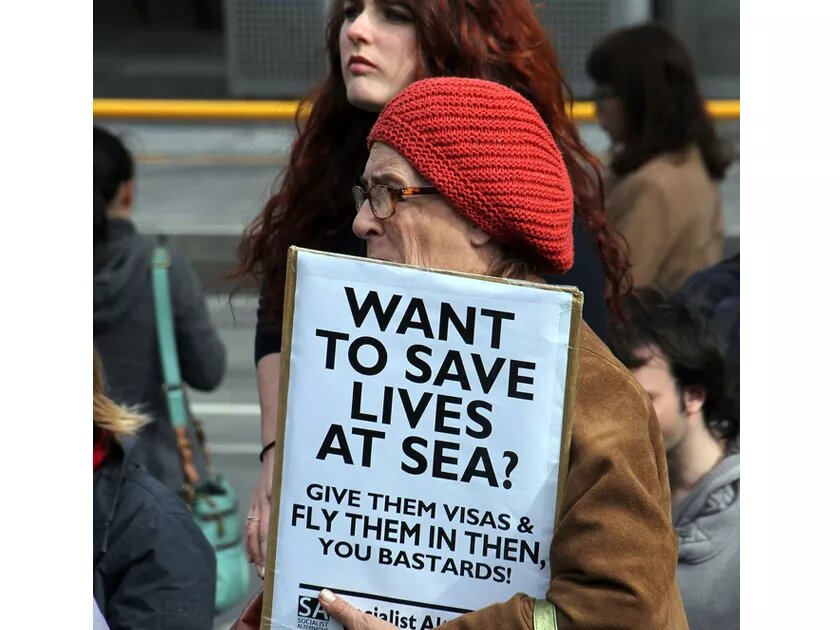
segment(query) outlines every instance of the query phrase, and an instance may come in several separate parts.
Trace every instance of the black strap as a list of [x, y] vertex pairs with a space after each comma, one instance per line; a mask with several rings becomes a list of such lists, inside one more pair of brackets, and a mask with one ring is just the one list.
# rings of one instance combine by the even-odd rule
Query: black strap
[[265, 454], [276, 445], [276, 440], [273, 440], [266, 445], [264, 446], [259, 455], [259, 460], [262, 464]]

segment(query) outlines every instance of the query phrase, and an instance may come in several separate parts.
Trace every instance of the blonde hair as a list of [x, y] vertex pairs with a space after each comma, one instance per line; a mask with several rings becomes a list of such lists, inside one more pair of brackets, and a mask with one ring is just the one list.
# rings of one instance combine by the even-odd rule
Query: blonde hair
[[93, 423], [101, 429], [117, 435], [129, 435], [134, 433], [147, 422], [147, 418], [133, 409], [117, 404], [106, 395], [104, 389], [104, 377], [102, 363], [98, 354], [94, 349], [93, 356]]

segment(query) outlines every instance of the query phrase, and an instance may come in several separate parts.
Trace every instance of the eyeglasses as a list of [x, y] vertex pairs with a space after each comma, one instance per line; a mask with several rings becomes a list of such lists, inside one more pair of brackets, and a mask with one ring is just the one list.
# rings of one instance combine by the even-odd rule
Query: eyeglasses
[[617, 97], [615, 90], [608, 86], [597, 86], [593, 92], [590, 100], [597, 101], [602, 101], [611, 98]]
[[360, 186], [353, 186], [352, 191], [357, 212], [360, 210], [366, 199], [370, 201], [371, 210], [375, 217], [382, 220], [389, 218], [395, 213], [397, 202], [407, 197], [423, 195], [439, 194], [436, 188], [431, 186], [396, 188], [383, 185], [374, 185], [366, 191]]

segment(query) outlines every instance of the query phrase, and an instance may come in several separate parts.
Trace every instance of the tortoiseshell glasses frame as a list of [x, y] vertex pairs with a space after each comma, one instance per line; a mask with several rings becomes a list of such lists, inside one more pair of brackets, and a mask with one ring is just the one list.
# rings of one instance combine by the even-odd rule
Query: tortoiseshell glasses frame
[[438, 190], [431, 186], [408, 187], [400, 188], [383, 185], [375, 185], [366, 191], [363, 187], [356, 185], [352, 190], [356, 211], [360, 210], [366, 200], [370, 201], [371, 210], [375, 217], [381, 220], [389, 218], [395, 213], [397, 202], [405, 198], [413, 196], [439, 194]]

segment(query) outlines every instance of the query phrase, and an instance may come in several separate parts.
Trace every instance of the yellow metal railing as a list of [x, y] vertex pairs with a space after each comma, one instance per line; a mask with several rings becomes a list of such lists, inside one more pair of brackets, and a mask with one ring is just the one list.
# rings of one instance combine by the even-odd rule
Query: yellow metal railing
[[[301, 102], [297, 101], [198, 100], [93, 99], [93, 113], [95, 118], [128, 119], [158, 119], [199, 121], [220, 120], [259, 120], [292, 121]], [[709, 100], [707, 107], [712, 117], [719, 120], [738, 120], [740, 116], [740, 100]], [[593, 102], [584, 101], [575, 103], [572, 109], [573, 118], [581, 122], [593, 122], [595, 118], [595, 107]]]

